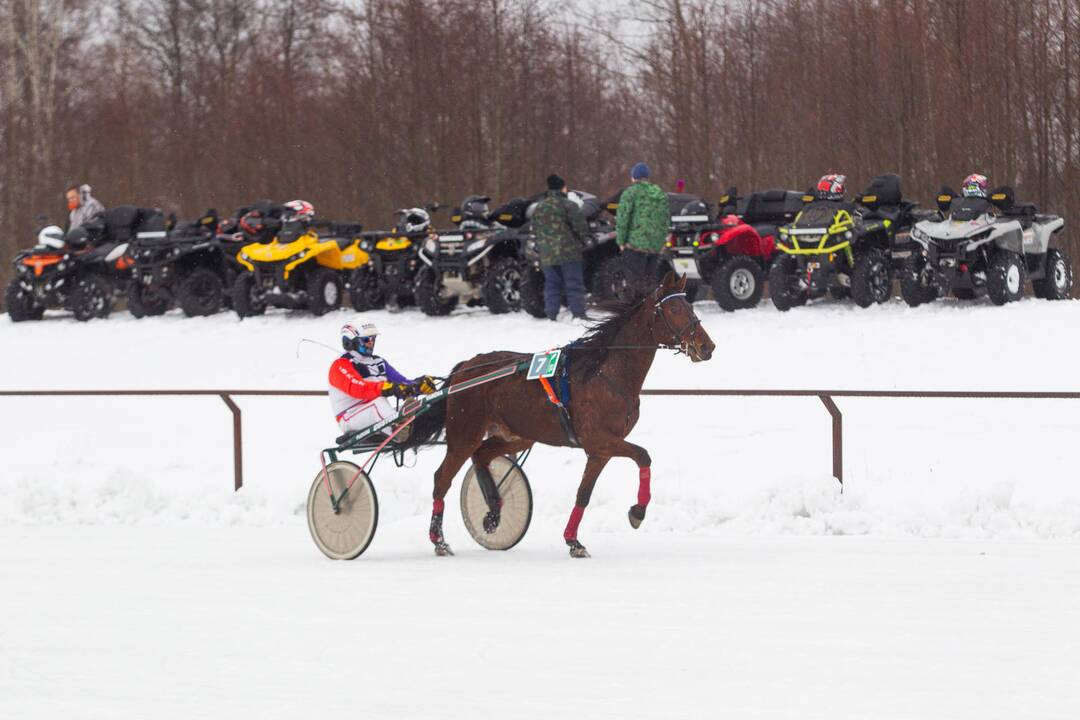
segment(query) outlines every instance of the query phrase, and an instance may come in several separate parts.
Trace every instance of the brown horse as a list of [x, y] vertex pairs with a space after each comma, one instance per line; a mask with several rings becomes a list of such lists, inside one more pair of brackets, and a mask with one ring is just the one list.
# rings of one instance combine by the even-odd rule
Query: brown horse
[[[579, 446], [587, 453], [587, 463], [564, 536], [572, 557], [589, 557], [576, 533], [598, 476], [612, 457], [628, 457], [640, 468], [637, 502], [629, 510], [629, 521], [635, 529], [642, 523], [650, 497], [650, 456], [644, 448], [624, 440], [638, 421], [640, 391], [658, 348], [670, 348], [687, 354], [693, 362], [709, 360], [715, 347], [684, 295], [686, 280], [669, 272], [657, 289], [637, 301], [611, 305], [614, 315], [591, 328], [580, 340], [563, 349], [569, 358], [570, 434], [539, 381], [528, 381], [523, 374], [511, 375], [448, 397], [443, 411], [418, 418], [418, 432], [427, 436], [445, 422], [447, 454], [435, 474], [430, 538], [438, 555], [452, 554], [444, 538], [442, 524], [445, 497], [456, 474], [470, 457], [482, 481], [493, 487], [489, 466], [497, 456], [517, 454], [538, 442], [553, 446]], [[455, 367], [448, 382], [458, 383], [528, 359], [529, 355], [504, 351], [481, 354]], [[492, 504], [484, 527], [491, 533], [499, 524], [499, 504]]]

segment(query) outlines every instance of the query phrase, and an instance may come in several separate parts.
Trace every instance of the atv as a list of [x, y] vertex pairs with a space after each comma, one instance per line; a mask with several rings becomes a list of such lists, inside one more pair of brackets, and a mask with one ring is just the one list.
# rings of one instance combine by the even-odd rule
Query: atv
[[450, 214], [456, 230], [437, 233], [426, 238], [417, 253], [422, 265], [416, 275], [415, 300], [425, 314], [436, 316], [449, 314], [460, 300], [471, 306], [484, 305], [493, 313], [500, 314], [519, 310], [521, 305], [522, 249], [522, 234], [497, 219], [499, 214], [488, 210], [489, 196], [470, 195]]
[[904, 240], [914, 223], [928, 216], [916, 209], [918, 204], [902, 199], [899, 176], [888, 174], [874, 178], [865, 192], [852, 202], [822, 198], [813, 192], [802, 197], [806, 204], [791, 224], [779, 228], [776, 248], [779, 252], [769, 272], [770, 295], [776, 308], [783, 311], [829, 293], [838, 299], [850, 296], [860, 308], [886, 302], [891, 295], [893, 245]]
[[[604, 297], [628, 300], [635, 294], [616, 243], [611, 242], [611, 253], [600, 262], [597, 268], [592, 288], [594, 293]], [[693, 194], [668, 192], [667, 197], [672, 218], [679, 216], [683, 223], [707, 223], [714, 220], [714, 212], [711, 206], [699, 197]], [[687, 267], [672, 250], [675, 244], [670, 233], [657, 270], [657, 282], [670, 270], [674, 270], [685, 275]], [[700, 279], [688, 278], [685, 290], [688, 302], [694, 302], [699, 292]], [[616, 216], [624, 188], [604, 202], [604, 206], [613, 218]], [[615, 224], [612, 225], [611, 240], [616, 238]]]
[[[603, 285], [600, 279], [603, 275], [602, 270], [607, 262], [618, 256], [618, 248], [614, 242], [615, 236], [614, 220], [606, 211], [606, 206], [594, 195], [581, 191], [571, 191], [568, 196], [575, 202], [580, 201], [580, 207], [587, 224], [587, 231], [583, 247], [583, 268], [586, 290], [595, 295], [602, 295]], [[531, 315], [538, 318], [546, 317], [544, 306], [544, 276], [540, 266], [539, 251], [526, 222], [519, 227], [525, 238], [524, 253], [527, 266], [521, 282], [522, 308]], [[530, 217], [533, 206], [542, 198], [543, 194], [525, 199], [527, 203], [526, 218]]]
[[988, 198], [959, 196], [946, 186], [937, 198], [946, 220], [918, 222], [911, 235], [920, 248], [906, 260], [900, 279], [902, 297], [912, 307], [952, 294], [961, 299], [971, 299], [984, 294], [997, 306], [1019, 300], [1023, 295], [1025, 278], [1031, 279], [1035, 296], [1052, 301], [1071, 297], [1072, 273], [1070, 259], [1063, 249], [1049, 247], [1053, 236], [1064, 228], [1064, 219], [1053, 215], [1039, 214], [1034, 204], [1015, 202], [1013, 188], [1003, 187], [993, 191]]
[[130, 278], [131, 257], [125, 255], [130, 241], [137, 232], [164, 229], [164, 219], [160, 211], [132, 206], [119, 206], [107, 210], [96, 219], [65, 234], [58, 226], [50, 226], [41, 230], [35, 247], [17, 253], [14, 262], [15, 275], [5, 291], [5, 302], [11, 321], [40, 320], [48, 308], [61, 307], [72, 312], [78, 321], [107, 317], [112, 310], [114, 295], [125, 291]]
[[672, 233], [668, 245], [675, 270], [693, 280], [708, 282], [721, 309], [732, 311], [756, 306], [762, 295], [766, 276], [775, 252], [777, 229], [793, 220], [804, 204], [801, 193], [779, 189], [756, 192], [744, 198], [737, 197], [737, 188], [731, 188], [720, 200], [720, 218], [713, 218], [703, 203], [687, 205], [680, 214], [672, 216]]
[[244, 215], [240, 222], [243, 233], [257, 240], [240, 250], [237, 259], [243, 270], [236, 279], [232, 289], [233, 309], [241, 318], [263, 314], [268, 306], [296, 309], [306, 309], [316, 315], [322, 315], [340, 307], [352, 273], [368, 262], [368, 254], [360, 248], [362, 227], [358, 224], [339, 224], [298, 216], [287, 208], [275, 207], [256, 209]]
[[209, 210], [195, 221], [179, 223], [167, 231], [139, 232], [127, 251], [134, 262], [132, 282], [127, 293], [128, 309], [136, 318], [162, 314], [174, 303], [180, 306], [187, 317], [206, 316], [217, 313], [225, 302], [226, 291], [236, 273], [232, 270], [237, 249], [226, 239], [218, 239], [217, 229], [220, 224], [215, 210]]
[[423, 207], [397, 210], [398, 221], [390, 231], [366, 232], [361, 235], [360, 248], [369, 255], [369, 263], [355, 270], [351, 282], [351, 298], [353, 307], [361, 311], [384, 308], [387, 304], [397, 308], [415, 304], [414, 291], [419, 270], [424, 266], [418, 255], [421, 244], [430, 237], [438, 237], [431, 226], [429, 214], [441, 208], [438, 203], [429, 203]]

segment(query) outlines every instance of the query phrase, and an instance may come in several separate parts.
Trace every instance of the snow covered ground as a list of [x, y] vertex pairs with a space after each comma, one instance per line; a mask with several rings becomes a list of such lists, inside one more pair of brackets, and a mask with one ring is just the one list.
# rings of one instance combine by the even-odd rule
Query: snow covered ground
[[[459, 518], [448, 513], [447, 535], [458, 557], [434, 559], [425, 533], [437, 450], [420, 454], [413, 468], [378, 467], [381, 526], [369, 552], [352, 564], [326, 561], [309, 540], [302, 510], [319, 452], [337, 433], [324, 398], [243, 398], [246, 488], [232, 494], [231, 416], [218, 398], [0, 398], [0, 717], [284, 717], [346, 710], [374, 717], [630, 717], [1056, 717], [1080, 713], [1080, 583], [1072, 570], [1080, 559], [1080, 401], [837, 400], [845, 418], [845, 492], [830, 476], [830, 418], [816, 399], [646, 398], [633, 439], [653, 454], [653, 503], [642, 529], [631, 531], [624, 515], [636, 492], [636, 471], [628, 461], [614, 461], [601, 477], [580, 533], [594, 558], [579, 563], [566, 558], [560, 535], [584, 464], [581, 453], [539, 447], [527, 464], [535, 499], [534, 523], [523, 543], [509, 553], [488, 553], [471, 543]], [[709, 364], [659, 354], [647, 387], [1076, 390], [1080, 303], [1027, 300], [1006, 308], [948, 302], [912, 310], [898, 302], [866, 310], [828, 302], [782, 314], [765, 304], [753, 311], [724, 315], [710, 302], [696, 307], [719, 350]], [[346, 312], [318, 319], [279, 312], [239, 323], [234, 317], [132, 319], [124, 314], [82, 325], [58, 315], [20, 326], [0, 319], [0, 388], [321, 388], [331, 353], [300, 338], [332, 343]], [[407, 374], [444, 373], [458, 360], [494, 348], [536, 351], [570, 340], [581, 331], [576, 326], [464, 309], [447, 318], [372, 312], [384, 333], [377, 348]]]

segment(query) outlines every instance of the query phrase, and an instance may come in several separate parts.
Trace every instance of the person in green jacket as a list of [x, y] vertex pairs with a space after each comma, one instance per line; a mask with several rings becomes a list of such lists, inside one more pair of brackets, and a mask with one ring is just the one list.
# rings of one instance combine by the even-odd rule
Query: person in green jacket
[[583, 277], [583, 246], [586, 239], [587, 224], [577, 204], [567, 197], [567, 184], [560, 176], [553, 174], [547, 178], [547, 192], [541, 201], [536, 205], [531, 217], [531, 232], [537, 244], [544, 278], [544, 295], [545, 313], [549, 319], [556, 320], [561, 304], [561, 297], [564, 293], [574, 318], [587, 319], [585, 304], [585, 289]]
[[631, 170], [632, 185], [621, 194], [616, 217], [616, 241], [622, 253], [623, 263], [630, 278], [644, 290], [651, 290], [654, 282], [659, 280], [661, 268], [660, 255], [668, 239], [670, 223], [670, 208], [667, 195], [659, 186], [649, 182], [650, 168], [643, 162], [638, 162]]

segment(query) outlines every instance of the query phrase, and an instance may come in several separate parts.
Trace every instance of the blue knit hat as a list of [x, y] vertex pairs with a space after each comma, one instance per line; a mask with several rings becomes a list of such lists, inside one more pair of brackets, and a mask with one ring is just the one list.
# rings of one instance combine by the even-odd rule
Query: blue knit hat
[[639, 162], [631, 169], [631, 178], [636, 181], [650, 177], [650, 170], [648, 165], [643, 162]]

